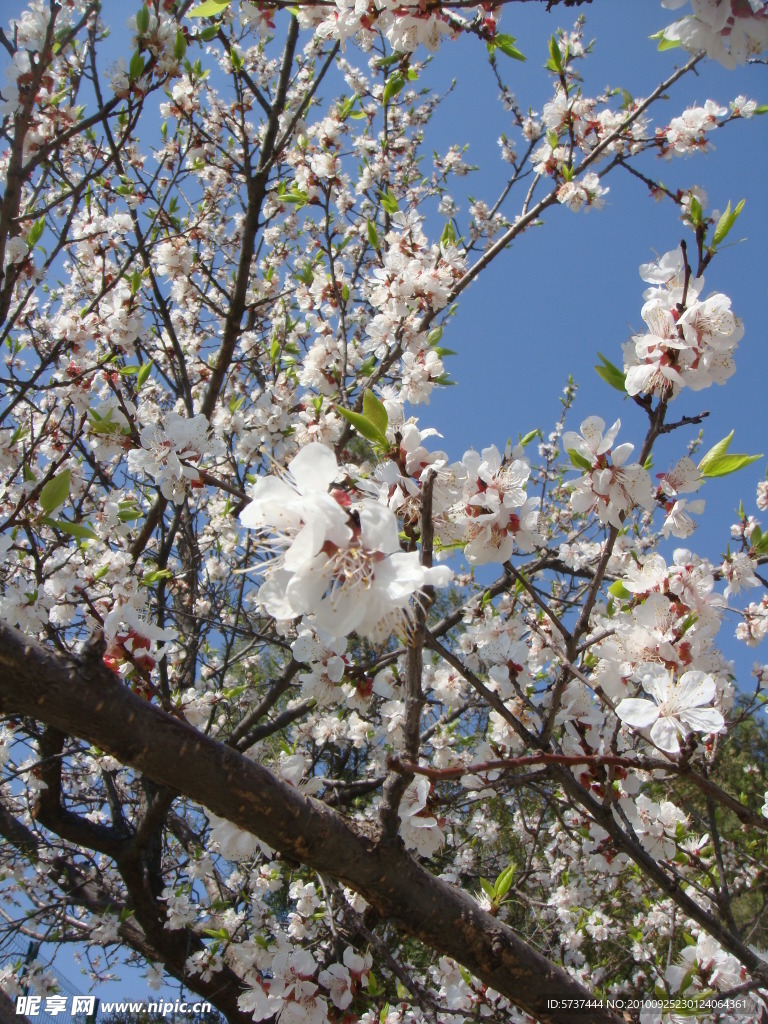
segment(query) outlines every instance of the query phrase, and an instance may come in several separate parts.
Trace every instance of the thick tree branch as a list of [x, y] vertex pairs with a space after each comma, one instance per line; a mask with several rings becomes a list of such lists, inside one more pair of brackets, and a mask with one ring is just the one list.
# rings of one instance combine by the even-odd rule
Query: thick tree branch
[[[460, 961], [479, 978], [545, 1024], [580, 1024], [584, 1016], [570, 1011], [548, 1010], [549, 997], [585, 998], [589, 992], [521, 940], [512, 929], [481, 909], [469, 896], [433, 876], [406, 852], [399, 838], [382, 840], [374, 829], [355, 824], [321, 802], [307, 797], [260, 765], [135, 696], [100, 665], [64, 660], [12, 627], [0, 625], [0, 710], [32, 716], [66, 733], [86, 739], [152, 779], [195, 800], [293, 858], [346, 884], [362, 895], [378, 913], [435, 950]], [[593, 1011], [594, 1024], [619, 1024], [619, 1018], [607, 1011]]]

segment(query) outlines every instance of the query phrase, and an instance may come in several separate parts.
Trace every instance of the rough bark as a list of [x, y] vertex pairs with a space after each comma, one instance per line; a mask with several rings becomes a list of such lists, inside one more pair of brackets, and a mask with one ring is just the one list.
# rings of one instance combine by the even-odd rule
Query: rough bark
[[[582, 1024], [584, 1013], [548, 1009], [548, 1000], [554, 997], [577, 1000], [588, 998], [588, 991], [526, 944], [510, 928], [479, 908], [465, 893], [434, 877], [408, 854], [399, 838], [382, 839], [374, 828], [365, 829], [319, 801], [306, 797], [256, 762], [137, 697], [101, 665], [65, 660], [10, 626], [0, 625], [0, 712], [30, 716], [62, 732], [94, 743], [129, 767], [199, 803], [260, 838], [279, 852], [330, 876], [360, 893], [378, 914], [438, 952], [455, 958], [476, 976], [546, 1024]], [[619, 1018], [608, 1011], [591, 1010], [594, 1024], [618, 1024]]]

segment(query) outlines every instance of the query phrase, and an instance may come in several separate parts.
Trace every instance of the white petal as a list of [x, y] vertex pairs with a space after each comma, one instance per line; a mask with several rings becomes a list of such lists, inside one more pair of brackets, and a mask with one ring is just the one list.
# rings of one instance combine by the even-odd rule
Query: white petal
[[681, 720], [693, 730], [702, 733], [716, 733], [721, 731], [724, 725], [724, 719], [721, 713], [717, 710], [713, 708], [691, 708], [691, 709], [681, 712], [679, 716]]
[[698, 707], [711, 702], [715, 696], [716, 690], [715, 682], [710, 675], [698, 670], [689, 670], [683, 674], [678, 683], [677, 690], [677, 695], [681, 704], [688, 707]]
[[669, 753], [678, 753], [680, 749], [679, 740], [679, 733], [682, 732], [679, 725], [675, 719], [668, 717], [660, 718], [651, 729], [650, 736], [653, 742], [662, 750]]
[[326, 491], [338, 474], [339, 470], [335, 454], [331, 449], [321, 443], [310, 443], [301, 449], [289, 464], [289, 469], [301, 493], [306, 494], [315, 491]]
[[647, 728], [655, 723], [659, 717], [659, 707], [651, 701], [639, 698], [625, 698], [616, 706], [616, 714], [624, 724], [637, 729]]
[[390, 509], [373, 501], [365, 501], [360, 511], [361, 536], [363, 545], [367, 550], [384, 552], [388, 554], [400, 551], [400, 545], [398, 527], [396, 518]]

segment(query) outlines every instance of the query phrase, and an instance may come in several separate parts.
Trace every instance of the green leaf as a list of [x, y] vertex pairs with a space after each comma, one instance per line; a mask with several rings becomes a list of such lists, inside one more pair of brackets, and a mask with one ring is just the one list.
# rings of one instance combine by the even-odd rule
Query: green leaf
[[159, 570], [151, 570], [143, 575], [139, 582], [141, 586], [150, 586], [155, 583], [164, 580], [172, 578], [172, 571], [165, 569], [161, 569]]
[[493, 46], [494, 50], [498, 49], [507, 56], [518, 61], [525, 61], [526, 57], [514, 45], [516, 38], [506, 34], [497, 34], [489, 45]]
[[204, 2], [191, 9], [188, 13], [188, 17], [215, 17], [226, 9], [230, 4], [232, 0], [204, 0]]
[[399, 211], [398, 201], [392, 192], [389, 190], [385, 193], [380, 193], [381, 203], [382, 207], [388, 214], [393, 215]]
[[616, 580], [609, 588], [609, 593], [614, 597], [620, 600], [625, 600], [630, 599], [632, 595], [626, 588], [622, 580]]
[[44, 511], [50, 513], [64, 503], [69, 494], [71, 478], [71, 471], [66, 468], [46, 483], [42, 489], [40, 494], [39, 501], [40, 505]]
[[591, 472], [592, 468], [592, 464], [583, 456], [574, 449], [569, 449], [568, 454], [571, 462], [575, 467], [587, 472]]
[[149, 17], [149, 10], [143, 3], [136, 16], [136, 24], [137, 30], [140, 35], [144, 35], [148, 31], [150, 18]]
[[744, 206], [745, 200], [741, 200], [737, 205], [735, 210], [731, 211], [731, 205], [729, 201], [725, 210], [721, 216], [716, 226], [712, 240], [712, 247], [717, 246], [728, 234]]
[[443, 245], [455, 245], [457, 240], [455, 229], [452, 223], [449, 220], [445, 225], [440, 240]]
[[707, 461], [726, 453], [734, 436], [733, 429], [729, 434], [714, 445], [703, 457], [699, 464], [699, 470], [706, 465]]
[[346, 119], [352, 112], [356, 103], [359, 101], [359, 94], [355, 93], [353, 96], [345, 100], [340, 107], [338, 111], [338, 116], [340, 120]]
[[137, 375], [137, 389], [139, 389], [148, 378], [153, 366], [153, 362], [150, 360], [149, 362], [142, 364]]
[[555, 70], [559, 71], [562, 70], [562, 56], [556, 37], [553, 35], [550, 40], [549, 45], [549, 50], [550, 58]]
[[143, 56], [137, 51], [132, 55], [129, 67], [129, 78], [132, 83], [139, 79], [144, 70], [145, 64]]
[[480, 882], [481, 887], [487, 896], [492, 900], [494, 896], [494, 888], [491, 882], [485, 878], [481, 877]]
[[367, 233], [369, 242], [374, 249], [378, 251], [379, 247], [379, 241], [375, 223], [369, 219], [367, 222]]
[[727, 436], [719, 441], [704, 455], [698, 467], [703, 477], [718, 477], [730, 474], [764, 457], [760, 454], [756, 455], [737, 454], [733, 453], [727, 454], [734, 435], [733, 429]]
[[518, 440], [522, 447], [526, 447], [530, 443], [537, 437], [542, 437], [541, 430], [538, 428], [530, 431]]
[[129, 506], [125, 507], [120, 507], [118, 511], [118, 520], [123, 523], [132, 522], [142, 518], [143, 514], [139, 509], [134, 506]]
[[174, 43], [174, 57], [177, 61], [181, 61], [186, 54], [187, 44], [183, 31], [177, 31]]
[[658, 40], [657, 50], [663, 51], [679, 47], [681, 45], [679, 40], [672, 40], [667, 38], [664, 33], [664, 29], [648, 37], [653, 40]]
[[693, 225], [698, 227], [702, 223], [703, 217], [703, 210], [699, 201], [695, 195], [691, 194], [689, 206], [690, 218]]
[[363, 414], [374, 426], [382, 435], [385, 435], [388, 427], [388, 415], [385, 406], [371, 390], [365, 390], [363, 397]]
[[758, 460], [763, 457], [762, 454], [755, 455], [737, 454], [728, 454], [712, 459], [704, 471], [699, 466], [703, 476], [708, 478], [725, 476], [737, 471]]
[[44, 517], [43, 521], [49, 526], [57, 529], [61, 532], [73, 537], [78, 540], [98, 540], [98, 536], [88, 523], [76, 523], [61, 519], [57, 520], [53, 520], [48, 517]]
[[615, 389], [623, 393], [626, 389], [626, 376], [618, 367], [605, 358], [602, 354], [598, 352], [598, 356], [601, 361], [602, 365], [595, 365], [594, 368], [597, 374], [607, 383]]
[[505, 870], [501, 872], [496, 881], [494, 886], [495, 894], [497, 898], [505, 896], [510, 888], [517, 869], [516, 863], [513, 860]]
[[26, 241], [30, 249], [32, 249], [42, 236], [45, 228], [45, 218], [41, 217], [34, 223], [27, 236]]
[[402, 72], [396, 71], [388, 78], [384, 88], [382, 100], [384, 106], [401, 91], [405, 83], [405, 78]]
[[336, 405], [337, 412], [350, 423], [365, 438], [374, 443], [383, 447], [387, 447], [387, 439], [367, 417], [355, 412]]

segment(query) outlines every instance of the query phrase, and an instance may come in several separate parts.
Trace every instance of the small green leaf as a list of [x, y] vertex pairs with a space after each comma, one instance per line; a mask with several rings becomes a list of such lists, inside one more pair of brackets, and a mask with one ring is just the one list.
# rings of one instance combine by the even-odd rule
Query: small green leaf
[[131, 82], [136, 82], [144, 71], [145, 63], [143, 56], [137, 51], [132, 55], [129, 67], [129, 78]]
[[41, 217], [34, 223], [27, 236], [26, 241], [30, 249], [32, 249], [42, 236], [45, 228], [45, 218]]
[[440, 240], [442, 245], [455, 245], [457, 240], [455, 229], [452, 222], [448, 221], [445, 225]]
[[633, 596], [626, 588], [622, 580], [616, 580], [609, 588], [609, 593], [614, 597], [620, 600], [625, 600], [629, 599]]
[[69, 494], [71, 478], [71, 471], [66, 468], [46, 483], [42, 489], [40, 494], [39, 501], [40, 505], [45, 512], [50, 513], [64, 503]]
[[191, 9], [188, 13], [188, 17], [215, 17], [226, 9], [230, 4], [232, 0], [204, 0], [204, 2]]
[[336, 405], [337, 412], [344, 418], [364, 437], [375, 444], [385, 447], [387, 446], [387, 439], [368, 418], [363, 415]]
[[143, 514], [139, 509], [134, 506], [127, 506], [118, 510], [118, 520], [123, 523], [133, 522], [141, 518]]
[[367, 222], [367, 233], [369, 242], [374, 249], [378, 251], [379, 247], [379, 241], [375, 223], [369, 219]]
[[568, 454], [571, 462], [575, 467], [587, 472], [591, 472], [592, 468], [592, 464], [583, 456], [574, 449], [569, 449]]
[[733, 453], [727, 454], [735, 431], [731, 431], [728, 435], [711, 448], [704, 456], [698, 466], [699, 470], [704, 477], [716, 477], [728, 475], [754, 462], [763, 457], [761, 454], [757, 455], [737, 454]]
[[699, 201], [695, 195], [691, 194], [690, 197], [689, 207], [690, 217], [692, 224], [697, 227], [702, 224], [703, 216], [703, 210]]
[[177, 31], [174, 43], [174, 57], [176, 61], [180, 61], [185, 57], [187, 46], [186, 38], [181, 30]]
[[556, 37], [553, 35], [550, 40], [549, 45], [549, 49], [550, 59], [556, 70], [560, 71], [562, 68], [562, 55]]
[[648, 38], [658, 40], [657, 50], [663, 51], [679, 47], [681, 45], [679, 40], [668, 39], [664, 34], [664, 30], [660, 30], [659, 32], [653, 34]]
[[98, 540], [98, 536], [88, 523], [76, 523], [61, 519], [55, 521], [46, 516], [43, 520], [47, 525], [79, 540]]
[[388, 190], [386, 193], [380, 193], [381, 203], [382, 207], [388, 214], [393, 215], [399, 211], [398, 201], [392, 192]]
[[516, 38], [505, 34], [497, 34], [492, 41], [493, 48], [499, 50], [507, 56], [518, 61], [525, 61], [526, 57], [514, 45]]
[[153, 362], [150, 360], [149, 362], [142, 364], [137, 375], [137, 389], [140, 389], [143, 384], [148, 378], [153, 366]]
[[613, 388], [621, 392], [625, 392], [626, 388], [626, 376], [618, 367], [605, 358], [602, 354], [598, 352], [598, 356], [601, 361], [602, 365], [595, 365], [594, 368], [598, 375]]
[[745, 200], [741, 200], [737, 205], [735, 210], [731, 211], [730, 200], [728, 203], [726, 209], [719, 219], [718, 223], [715, 229], [712, 241], [712, 247], [717, 246], [728, 234], [744, 206]]
[[148, 31], [150, 19], [148, 8], [143, 3], [136, 16], [136, 24], [138, 35], [143, 35]]
[[522, 447], [526, 447], [530, 443], [537, 437], [541, 437], [541, 430], [538, 428], [530, 431], [519, 439], [519, 443]]
[[717, 457], [709, 462], [705, 470], [700, 468], [703, 476], [709, 478], [725, 476], [737, 471], [758, 460], [763, 457], [762, 454], [755, 455], [737, 454], [729, 454]]
[[172, 578], [172, 571], [165, 569], [160, 570], [151, 570], [143, 575], [139, 582], [141, 586], [150, 586], [155, 583], [164, 580]]
[[384, 106], [401, 91], [405, 83], [405, 78], [401, 71], [396, 71], [388, 78], [384, 88], [382, 100]]
[[385, 435], [388, 427], [388, 415], [385, 406], [371, 390], [365, 390], [363, 397], [363, 414], [374, 426], [382, 435]]
[[360, 99], [359, 94], [355, 93], [353, 96], [345, 100], [340, 107], [338, 111], [338, 116], [340, 120], [345, 120], [352, 112], [356, 104]]
[[485, 878], [481, 877], [480, 882], [481, 887], [487, 896], [492, 900], [494, 896], [494, 888], [491, 882]]
[[513, 861], [509, 865], [498, 877], [494, 886], [495, 894], [497, 898], [502, 898], [506, 895], [510, 888], [517, 869], [517, 864]]
[[699, 464], [699, 469], [705, 466], [709, 460], [720, 456], [726, 453], [730, 445], [734, 435], [733, 429], [729, 434], [714, 445], [703, 457]]

